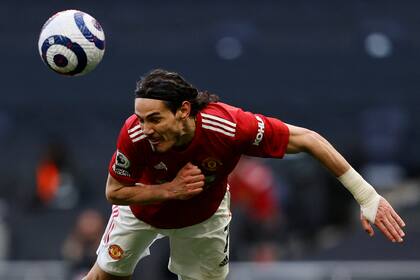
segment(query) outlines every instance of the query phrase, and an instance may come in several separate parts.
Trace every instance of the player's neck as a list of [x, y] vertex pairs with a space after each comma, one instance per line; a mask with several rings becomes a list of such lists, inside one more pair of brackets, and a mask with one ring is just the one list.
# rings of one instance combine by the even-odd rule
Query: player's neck
[[191, 142], [194, 136], [196, 127], [196, 118], [194, 117], [190, 117], [185, 120], [182, 131], [180, 135], [180, 138], [177, 145], [176, 146], [181, 149], [189, 145]]

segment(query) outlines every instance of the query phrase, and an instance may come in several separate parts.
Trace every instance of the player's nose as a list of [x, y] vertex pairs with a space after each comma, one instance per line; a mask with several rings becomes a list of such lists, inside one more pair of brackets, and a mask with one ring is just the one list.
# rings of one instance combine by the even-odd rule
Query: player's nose
[[147, 136], [149, 136], [153, 134], [154, 132], [154, 131], [153, 127], [149, 124], [144, 123], [143, 126], [143, 133]]

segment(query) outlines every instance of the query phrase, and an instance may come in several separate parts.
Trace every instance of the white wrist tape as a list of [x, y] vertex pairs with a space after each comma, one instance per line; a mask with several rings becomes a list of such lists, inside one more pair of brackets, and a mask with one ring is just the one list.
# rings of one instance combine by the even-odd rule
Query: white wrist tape
[[379, 203], [381, 197], [369, 183], [365, 181], [361, 175], [352, 168], [351, 168], [338, 178], [338, 179], [352, 194], [361, 207], [362, 214], [372, 223], [374, 223]]

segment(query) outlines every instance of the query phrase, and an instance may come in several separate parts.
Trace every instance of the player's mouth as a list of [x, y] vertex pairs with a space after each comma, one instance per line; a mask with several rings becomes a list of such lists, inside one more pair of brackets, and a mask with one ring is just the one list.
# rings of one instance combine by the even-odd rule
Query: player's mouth
[[149, 142], [153, 145], [157, 145], [161, 142], [161, 138], [148, 138]]

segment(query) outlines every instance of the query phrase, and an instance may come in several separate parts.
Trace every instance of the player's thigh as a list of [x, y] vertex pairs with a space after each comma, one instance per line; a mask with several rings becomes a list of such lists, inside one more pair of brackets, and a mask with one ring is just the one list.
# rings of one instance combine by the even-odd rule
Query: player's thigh
[[107, 273], [100, 268], [96, 262], [89, 272], [88, 275], [81, 279], [84, 280], [130, 280], [131, 278], [131, 276], [117, 276]]
[[97, 261], [97, 265], [102, 271], [115, 276], [128, 276], [132, 274], [139, 260], [144, 257], [150, 254], [149, 249], [150, 245], [157, 239], [161, 237], [154, 228], [133, 216], [129, 207], [125, 206], [114, 206], [109, 223], [97, 251], [98, 256]]
[[225, 226], [207, 234], [206, 235], [192, 238], [182, 237], [170, 237], [171, 255], [169, 266], [169, 269], [173, 272], [179, 275], [180, 279], [213, 280], [221, 280], [226, 278], [229, 270], [228, 264], [229, 260], [229, 226]]
[[224, 198], [216, 211], [210, 218], [203, 222], [195, 225], [175, 230], [164, 234], [169, 236], [171, 249], [171, 256], [169, 266], [169, 270], [179, 275], [180, 279], [213, 280], [220, 280], [225, 279], [228, 273], [229, 251], [229, 224], [231, 220], [230, 203], [230, 193], [227, 191]]

